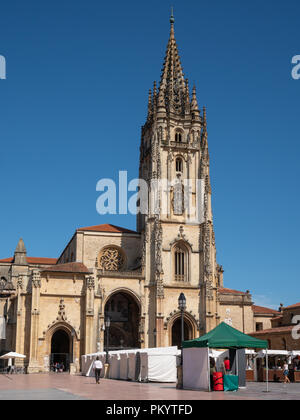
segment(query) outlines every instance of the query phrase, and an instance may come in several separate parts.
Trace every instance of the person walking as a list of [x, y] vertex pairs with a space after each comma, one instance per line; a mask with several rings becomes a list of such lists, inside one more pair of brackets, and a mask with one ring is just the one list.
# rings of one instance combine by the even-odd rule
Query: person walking
[[94, 370], [95, 374], [96, 384], [99, 384], [100, 382], [101, 371], [103, 367], [103, 365], [99, 358], [98, 356], [94, 362]]
[[213, 377], [214, 373], [218, 370], [216, 370], [216, 366], [215, 359], [211, 357], [210, 358], [210, 389], [213, 390], [214, 384]]
[[288, 376], [289, 374], [289, 367], [287, 361], [285, 361], [283, 367], [284, 383], [284, 384], [289, 383], [290, 383], [290, 380]]

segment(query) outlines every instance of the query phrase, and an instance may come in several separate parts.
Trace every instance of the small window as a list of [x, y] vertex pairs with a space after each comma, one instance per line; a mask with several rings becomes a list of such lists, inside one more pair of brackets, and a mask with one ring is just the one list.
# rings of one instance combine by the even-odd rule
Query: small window
[[174, 267], [175, 281], [181, 282], [185, 282], [188, 281], [187, 270], [188, 272], [187, 265], [187, 250], [182, 245], [178, 244], [174, 249]]
[[287, 350], [287, 344], [285, 338], [282, 338], [282, 342], [283, 350]]
[[257, 322], [256, 325], [256, 331], [262, 331], [263, 329], [263, 323], [261, 322]]
[[182, 173], [183, 171], [183, 163], [181, 158], [177, 158], [176, 161], [176, 172], [178, 172]]
[[182, 141], [182, 134], [178, 132], [175, 134], [175, 142], [181, 143]]

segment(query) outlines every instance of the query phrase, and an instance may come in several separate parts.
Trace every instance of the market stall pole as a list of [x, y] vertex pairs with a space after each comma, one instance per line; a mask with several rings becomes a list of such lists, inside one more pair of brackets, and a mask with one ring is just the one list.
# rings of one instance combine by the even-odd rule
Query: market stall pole
[[267, 348], [266, 350], [266, 370], [267, 376], [266, 380], [267, 386], [266, 392], [269, 392], [269, 370], [268, 355]]

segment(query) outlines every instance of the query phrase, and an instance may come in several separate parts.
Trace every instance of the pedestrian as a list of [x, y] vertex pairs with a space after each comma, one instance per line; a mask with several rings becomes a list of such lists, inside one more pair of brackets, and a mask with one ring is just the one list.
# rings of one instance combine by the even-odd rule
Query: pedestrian
[[228, 357], [225, 357], [223, 364], [224, 373], [227, 374], [231, 373], [230, 372], [230, 362]]
[[103, 365], [99, 358], [98, 356], [94, 362], [94, 364], [93, 368], [94, 368], [96, 384], [98, 384], [100, 383], [100, 379], [101, 371], [103, 367]]
[[215, 359], [211, 357], [210, 358], [210, 389], [213, 390], [213, 386], [214, 384], [213, 379], [213, 375], [217, 370], [216, 371], [216, 366]]
[[288, 376], [289, 374], [289, 367], [287, 361], [285, 361], [283, 367], [284, 383], [284, 384], [289, 383], [290, 383], [290, 380]]

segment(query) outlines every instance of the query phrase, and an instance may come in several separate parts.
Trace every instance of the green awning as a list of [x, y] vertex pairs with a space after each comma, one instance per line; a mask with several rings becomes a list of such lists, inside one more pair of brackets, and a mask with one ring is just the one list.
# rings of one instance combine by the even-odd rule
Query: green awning
[[219, 349], [228, 349], [232, 348], [236, 349], [241, 348], [253, 348], [266, 349], [268, 346], [268, 342], [265, 340], [261, 340], [254, 338], [235, 329], [227, 324], [223, 322], [214, 329], [208, 333], [201, 337], [196, 339], [183, 342], [183, 348], [204, 347]]

